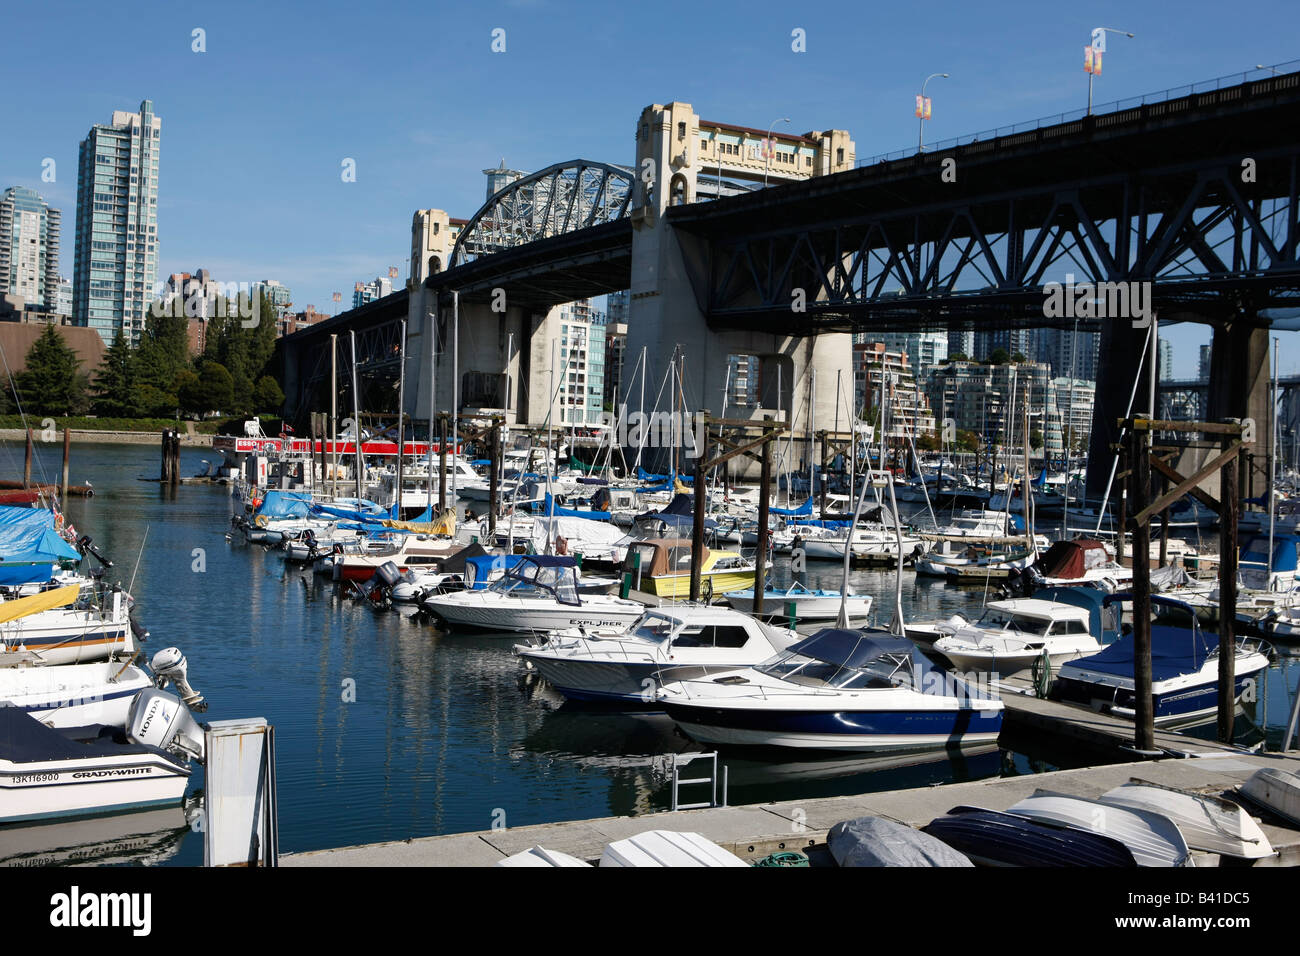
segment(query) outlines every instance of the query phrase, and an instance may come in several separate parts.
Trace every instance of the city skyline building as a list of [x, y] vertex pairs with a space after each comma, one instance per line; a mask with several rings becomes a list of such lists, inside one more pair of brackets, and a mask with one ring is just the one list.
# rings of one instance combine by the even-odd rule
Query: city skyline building
[[79, 149], [73, 303], [74, 323], [95, 329], [109, 345], [120, 328], [132, 346], [138, 345], [153, 297], [159, 259], [159, 241], [157, 215], [161, 119], [154, 114], [152, 101], [145, 99], [137, 112], [114, 110], [110, 123], [93, 125]]
[[0, 194], [0, 295], [11, 294], [23, 297], [29, 306], [57, 313], [59, 290], [59, 258], [61, 231], [61, 210], [51, 207], [36, 191], [20, 186], [12, 186]]

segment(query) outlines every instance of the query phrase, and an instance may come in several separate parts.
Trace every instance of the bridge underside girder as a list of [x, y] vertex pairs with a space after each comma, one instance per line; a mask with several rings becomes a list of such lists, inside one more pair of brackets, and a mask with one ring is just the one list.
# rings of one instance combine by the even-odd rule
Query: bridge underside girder
[[628, 219], [620, 220], [537, 241], [472, 261], [430, 277], [426, 284], [428, 288], [444, 292], [457, 291], [462, 301], [492, 303], [496, 289], [504, 290], [505, 305], [543, 312], [559, 304], [627, 289], [630, 283], [631, 255], [633, 227]]
[[710, 249], [704, 265], [692, 279], [701, 308], [715, 328], [790, 329], [793, 322], [802, 332], [937, 329], [990, 324], [1074, 326], [1045, 315], [1042, 285], [1073, 274], [1076, 282], [1150, 281], [1157, 311], [1185, 311], [1209, 321], [1300, 303], [1300, 267], [1297, 263], [1300, 128], [1293, 119], [1300, 102], [1300, 74], [1194, 96], [855, 170], [732, 199], [668, 210], [668, 222]]

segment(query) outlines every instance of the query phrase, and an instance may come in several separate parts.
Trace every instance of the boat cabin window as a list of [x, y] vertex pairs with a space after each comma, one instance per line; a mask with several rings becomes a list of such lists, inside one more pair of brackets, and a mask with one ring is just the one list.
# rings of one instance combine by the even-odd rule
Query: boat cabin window
[[1007, 629], [1037, 635], [1045, 635], [1048, 631], [1049, 621], [1033, 618], [996, 609], [989, 609], [976, 624], [980, 627]]
[[851, 690], [864, 689], [883, 689], [911, 683], [910, 661], [884, 655], [868, 662], [860, 667], [852, 667], [807, 657], [800, 654], [790, 654], [758, 668], [762, 673], [804, 686]]
[[1057, 634], [1086, 634], [1090, 633], [1088, 625], [1084, 622], [1079, 620], [1066, 620], [1068, 621], [1058, 622], [1054, 627], [1052, 633]]
[[672, 633], [677, 624], [673, 619], [656, 616], [645, 616], [633, 632], [635, 637], [659, 643], [667, 639]]
[[724, 626], [685, 627], [673, 640], [673, 647], [712, 647], [734, 649], [744, 647], [749, 638], [749, 634], [743, 626]]

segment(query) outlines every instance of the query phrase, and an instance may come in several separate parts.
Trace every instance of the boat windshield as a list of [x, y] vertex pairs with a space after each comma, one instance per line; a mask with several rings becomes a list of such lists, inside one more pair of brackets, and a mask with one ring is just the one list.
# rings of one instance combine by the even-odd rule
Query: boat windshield
[[979, 627], [1011, 630], [1041, 636], [1046, 634], [1050, 626], [1050, 621], [996, 609], [989, 609], [975, 625]]
[[854, 664], [825, 660], [792, 651], [756, 668], [761, 672], [801, 686], [840, 690], [885, 689], [898, 686], [909, 687], [914, 684], [910, 655], [904, 654], [886, 653], [874, 658]]
[[571, 564], [555, 563], [560, 559], [545, 557], [526, 559], [507, 571], [505, 576], [489, 588], [499, 593], [507, 593], [512, 597], [537, 597], [552, 598], [560, 603], [577, 606], [581, 604], [577, 591], [575, 567]]
[[671, 637], [672, 633], [680, 626], [680, 622], [656, 613], [649, 613], [644, 615], [634, 627], [632, 633], [633, 637], [655, 643], [662, 643]]

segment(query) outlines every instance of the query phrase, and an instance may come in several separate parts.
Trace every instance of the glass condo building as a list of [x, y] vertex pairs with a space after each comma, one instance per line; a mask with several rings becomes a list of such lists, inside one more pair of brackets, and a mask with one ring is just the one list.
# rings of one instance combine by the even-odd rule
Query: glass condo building
[[158, 266], [157, 195], [161, 120], [154, 114], [152, 101], [144, 100], [137, 113], [114, 111], [110, 125], [95, 124], [80, 145], [73, 292], [74, 323], [94, 328], [109, 345], [120, 327], [133, 347], [139, 344], [153, 296]]

